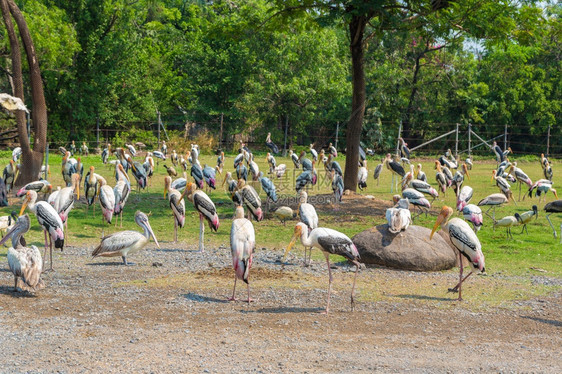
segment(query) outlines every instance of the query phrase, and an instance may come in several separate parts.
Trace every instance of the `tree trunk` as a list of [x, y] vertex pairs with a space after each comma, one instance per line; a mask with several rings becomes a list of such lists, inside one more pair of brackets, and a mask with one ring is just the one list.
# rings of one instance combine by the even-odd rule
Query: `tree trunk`
[[413, 140], [414, 137], [413, 130], [411, 127], [411, 122], [414, 109], [414, 103], [418, 90], [418, 86], [419, 72], [421, 67], [420, 62], [421, 57], [426, 53], [424, 53], [417, 56], [415, 60], [415, 64], [413, 77], [412, 82], [412, 86], [407, 108], [403, 122], [402, 133], [402, 138], [409, 139], [410, 147], [417, 145], [415, 140]]
[[364, 47], [363, 43], [365, 27], [369, 18], [362, 16], [353, 16], [349, 25], [351, 41], [350, 45], [352, 60], [352, 84], [353, 88], [352, 103], [352, 112], [347, 126], [346, 135], [346, 160], [344, 178], [344, 188], [355, 192], [357, 188], [358, 162], [359, 160], [359, 146], [365, 109], [366, 91], [366, 87], [364, 67]]
[[[15, 183], [18, 186], [36, 180], [40, 171], [46, 146], [47, 124], [47, 113], [42, 80], [40, 70], [35, 51], [34, 45], [25, 20], [20, 10], [13, 0], [0, 0], [5, 24], [8, 30], [13, 30], [13, 25], [11, 21], [9, 13], [13, 17], [18, 27], [21, 39], [26, 52], [30, 73], [33, 127], [35, 135], [33, 149], [31, 149], [28, 137], [25, 114], [19, 112], [17, 116], [19, 138], [22, 151], [22, 157], [20, 174]], [[13, 63], [14, 76], [19, 70], [20, 81], [15, 83], [15, 88], [21, 83], [20, 87], [16, 89], [15, 95], [23, 100], [23, 81], [21, 78], [21, 57], [19, 47], [15, 34], [9, 37], [12, 50], [12, 60], [17, 53], [17, 61]], [[16, 62], [20, 65], [18, 69], [14, 66]]]

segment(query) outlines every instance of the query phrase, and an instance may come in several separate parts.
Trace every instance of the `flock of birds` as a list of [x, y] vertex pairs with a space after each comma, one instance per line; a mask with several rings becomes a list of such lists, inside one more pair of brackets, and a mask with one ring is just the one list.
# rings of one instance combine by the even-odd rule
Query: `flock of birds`
[[[194, 143], [186, 153], [169, 152], [164, 141], [159, 151], [146, 152], [143, 162], [135, 160], [137, 152], [133, 145], [112, 149], [110, 143], [101, 153], [103, 163], [112, 166], [116, 184], [112, 188], [106, 179], [91, 165], [86, 174], [80, 157], [73, 158], [76, 148], [73, 141], [69, 151], [60, 146], [62, 157], [61, 171], [65, 186], [54, 190], [49, 182], [41, 177], [16, 191], [16, 196], [24, 198], [19, 217], [13, 212], [10, 216], [0, 217], [0, 230], [7, 230], [0, 244], [12, 238], [12, 246], [8, 252], [8, 264], [14, 275], [15, 289], [22, 280], [22, 289], [32, 290], [42, 286], [41, 273], [53, 269], [53, 247], [63, 249], [67, 239], [69, 213], [80, 197], [82, 182], [87, 208], [92, 207], [95, 217], [96, 199], [102, 211], [101, 217], [104, 227], [101, 240], [92, 253], [93, 257], [121, 257], [126, 266], [128, 253], [144, 248], [151, 238], [159, 248], [159, 244], [146, 213], [137, 211], [134, 218], [142, 232], [127, 230], [104, 236], [105, 226], [121, 218], [131, 191], [130, 173], [136, 182], [138, 192], [150, 185], [156, 165], [169, 159], [171, 165], [163, 164], [168, 175], [164, 179], [164, 196], [168, 201], [174, 222], [174, 241], [177, 242], [178, 228], [185, 227], [186, 199], [200, 215], [199, 251], [204, 252], [205, 223], [216, 233], [220, 225], [215, 204], [209, 195], [217, 188], [217, 175], [224, 175], [222, 183], [234, 204], [234, 218], [232, 222], [230, 240], [235, 279], [231, 300], [235, 300], [236, 280], [243, 280], [247, 285], [248, 299], [250, 303], [249, 273], [255, 247], [255, 230], [252, 220], [258, 222], [264, 219], [261, 197], [253, 186], [259, 186], [266, 193], [265, 210], [269, 211], [269, 201], [278, 202], [275, 180], [283, 177], [288, 169], [286, 164], [277, 164], [275, 157], [279, 150], [267, 134], [266, 145], [270, 151], [266, 157], [269, 179], [260, 171], [253, 154], [242, 141], [238, 154], [234, 159], [232, 171], [226, 171], [225, 156], [221, 151], [214, 167], [199, 162], [199, 146]], [[546, 156], [540, 157], [545, 178], [533, 183], [525, 173], [507, 158], [509, 149], [504, 152], [494, 143], [493, 148], [498, 164], [492, 175], [500, 191], [485, 198], [476, 205], [470, 203], [473, 189], [463, 183], [472, 168], [472, 158], [467, 159], [462, 163], [448, 151], [435, 162], [437, 189], [431, 186], [419, 163], [416, 168], [410, 161], [410, 152], [404, 140], [400, 139], [400, 159], [388, 154], [374, 170], [374, 178], [378, 181], [384, 166], [393, 174], [392, 190], [400, 185], [402, 194], [392, 197], [396, 205], [386, 211], [389, 232], [396, 234], [407, 229], [414, 219], [409, 210], [410, 204], [422, 214], [431, 208], [430, 200], [452, 189], [457, 197], [457, 209], [467, 221], [452, 217], [453, 209], [446, 206], [442, 208], [430, 236], [441, 226], [458, 250], [461, 265], [459, 282], [451, 291], [458, 292], [460, 301], [462, 284], [472, 272], [463, 278], [462, 256], [466, 257], [475, 271], [485, 272], [484, 259], [477, 233], [483, 223], [482, 205], [495, 210], [491, 218], [495, 226], [506, 227], [509, 236], [514, 225], [522, 224], [525, 231], [527, 222], [538, 215], [538, 209], [496, 220], [495, 207], [514, 200], [510, 183], [526, 184], [528, 196], [539, 196], [539, 201], [550, 190], [557, 196], [552, 186], [552, 167]], [[294, 182], [299, 202], [296, 213], [288, 206], [280, 206], [272, 213], [283, 222], [298, 217], [293, 236], [284, 253], [283, 261], [298, 239], [304, 247], [305, 264], [309, 264], [311, 248], [316, 247], [324, 253], [329, 273], [328, 296], [325, 312], [329, 313], [332, 278], [329, 255], [341, 255], [356, 266], [351, 295], [351, 305], [353, 310], [355, 282], [360, 265], [359, 252], [349, 237], [333, 229], [319, 226], [318, 215], [313, 205], [308, 202], [307, 187], [315, 185], [318, 180], [317, 163], [322, 163], [331, 182], [336, 210], [344, 195], [343, 172], [337, 160], [338, 152], [332, 144], [318, 153], [311, 144], [308, 152], [288, 153], [295, 169], [303, 169]], [[4, 169], [0, 192], [7, 196], [13, 189], [19, 168], [21, 149], [15, 148], [9, 163]], [[32, 224], [25, 208], [33, 212], [44, 232], [45, 246], [43, 257], [36, 246], [27, 246], [24, 237]], [[359, 189], [367, 188], [368, 174], [366, 152], [360, 147], [358, 181]], [[557, 200], [544, 206], [547, 213], [562, 212], [562, 200]], [[50, 255], [49, 269], [44, 268], [48, 248]], [[81, 154], [89, 154], [85, 142], [80, 149]], [[42, 169], [42, 176], [51, 175], [48, 167]], [[43, 200], [38, 201], [38, 194], [43, 194]], [[176, 168], [184, 171], [179, 177]]]

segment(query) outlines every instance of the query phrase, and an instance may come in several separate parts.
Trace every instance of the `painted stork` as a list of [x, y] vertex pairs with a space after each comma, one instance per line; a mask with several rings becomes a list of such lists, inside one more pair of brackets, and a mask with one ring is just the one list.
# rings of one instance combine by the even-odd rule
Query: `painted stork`
[[292, 151], [294, 150], [290, 150], [289, 153], [289, 157], [292, 161], [294, 165], [295, 169], [299, 169], [300, 167], [299, 157]]
[[517, 225], [518, 223], [518, 219], [514, 216], [507, 216], [497, 221], [494, 221], [493, 226], [495, 230], [496, 225], [497, 226], [506, 228], [506, 239], [513, 238], [511, 231], [511, 227]]
[[[554, 238], [558, 237], [557, 236], [556, 230], [555, 230], [553, 225], [549, 218], [550, 215], [554, 213], [561, 213], [562, 211], [562, 200], [556, 200], [546, 204], [543, 209], [544, 209], [547, 214], [546, 217], [553, 231]], [[562, 227], [561, 230], [561, 236], [560, 243], [562, 243]]]
[[237, 165], [236, 170], [237, 179], [241, 179], [245, 181], [247, 181], [248, 174], [248, 170], [246, 166], [242, 163], [241, 163]]
[[[548, 191], [552, 191], [552, 192], [555, 196], [556, 199], [558, 199], [557, 193], [556, 189], [552, 188], [553, 184], [551, 181], [545, 180], [539, 180], [533, 185], [532, 189], [529, 190], [529, 197], [534, 189], [536, 189], [535, 194], [535, 196], [539, 196], [539, 204], [541, 201], [542, 195], [548, 193]], [[544, 198], [546, 201], [546, 196]]]
[[415, 178], [422, 181], [427, 183], [427, 178], [426, 173], [422, 171], [422, 165], [418, 163], [415, 174]]
[[275, 204], [278, 200], [276, 192], [276, 188], [272, 181], [268, 178], [263, 176], [263, 172], [260, 172], [260, 181], [262, 188], [265, 192], [267, 197], [266, 200], [266, 212], [270, 211], [269, 210], [269, 202], [270, 198]]
[[172, 181], [170, 186], [173, 189], [180, 191], [180, 192], [184, 190], [187, 184], [187, 173], [185, 172], [183, 172], [183, 177], [178, 178]]
[[272, 174], [276, 167], [277, 166], [275, 157], [268, 152], [266, 156], [266, 162], [268, 163], [269, 169], [269, 173]]
[[95, 218], [95, 200], [98, 190], [98, 186], [97, 179], [94, 166], [91, 166], [89, 171], [86, 175], [84, 182], [84, 190], [87, 203], [87, 210], [91, 206], [93, 206], [94, 214]]
[[354, 291], [357, 275], [360, 265], [359, 261], [360, 257], [357, 249], [349, 237], [342, 233], [328, 228], [318, 227], [309, 232], [305, 224], [300, 222], [295, 225], [294, 234], [291, 241], [287, 247], [284, 254], [283, 261], [299, 237], [303, 247], [315, 247], [321, 250], [325, 256], [329, 274], [328, 298], [325, 313], [329, 314], [332, 280], [331, 267], [329, 257], [331, 255], [339, 255], [344, 257], [353, 263], [356, 267], [351, 294], [351, 309], [354, 310]]
[[298, 159], [300, 165], [302, 165], [303, 171], [312, 170], [312, 165], [313, 165], [312, 161], [307, 158], [306, 157], [306, 152], [304, 151], [302, 151], [299, 156]]
[[498, 165], [496, 174], [503, 177], [505, 171], [513, 165], [511, 163], [508, 158]]
[[101, 154], [103, 164], [107, 164], [111, 151], [111, 144], [108, 143], [106, 147], [103, 150]]
[[278, 154], [279, 152], [279, 150], [276, 144], [271, 141], [271, 133], [268, 133], [265, 144], [270, 149], [273, 154]]
[[150, 181], [153, 175], [154, 169], [154, 161], [152, 157], [150, 152], [148, 152], [145, 157], [145, 159], [142, 165], [144, 169], [147, 176], [147, 182]]
[[54, 207], [55, 206], [55, 202], [61, 190], [61, 186], [57, 186], [57, 190], [53, 191], [48, 197], [46, 201], [52, 206]]
[[442, 166], [448, 168], [449, 170], [456, 169], [457, 169], [458, 165], [454, 162], [447, 158], [442, 155], [443, 156], [440, 156], [438, 160], [441, 165]]
[[137, 183], [137, 191], [140, 192], [140, 188], [145, 189], [147, 185], [147, 174], [143, 164], [137, 161], [133, 161], [131, 157], [127, 155], [126, 160], [129, 165], [133, 175]]
[[399, 199], [396, 206], [386, 210], [386, 217], [388, 224], [389, 228], [389, 232], [396, 234], [407, 229], [412, 222], [412, 218], [409, 209], [409, 202], [407, 198], [403, 199]]
[[379, 181], [380, 175], [383, 169], [385, 158], [381, 159], [381, 163], [380, 164], [376, 166], [373, 176], [374, 178], [377, 182], [377, 186], [379, 185]]
[[344, 192], [344, 184], [342, 176], [338, 173], [337, 174], [333, 168], [331, 174], [332, 178], [332, 188], [334, 195], [334, 202], [335, 206], [342, 201], [342, 197]]
[[446, 190], [449, 185], [448, 181], [441, 169], [441, 165], [439, 161], [435, 161], [436, 176], [436, 180], [438, 184], [439, 188], [444, 195], [446, 195]]
[[[124, 208], [129, 196], [131, 190], [129, 182], [124, 180], [119, 180], [113, 189], [114, 197], [115, 197], [114, 208], [113, 212], [116, 216], [120, 218], [121, 222], [120, 228], [122, 225], [122, 217]], [[117, 227], [117, 218], [115, 224]]]
[[450, 169], [446, 166], [442, 166], [441, 170], [445, 177], [447, 181], [448, 186], [451, 187], [453, 180], [453, 175]]
[[502, 177], [497, 175], [497, 174], [496, 170], [492, 170], [492, 180], [494, 180], [495, 178], [496, 184], [500, 190], [508, 199], [512, 199], [515, 205], [517, 205], [513, 197], [513, 194], [510, 188], [511, 187], [509, 183]]
[[468, 156], [470, 157], [466, 158], [465, 163], [467, 164], [468, 170], [472, 170], [473, 167], [473, 163], [472, 156]]
[[200, 189], [203, 189], [204, 183], [203, 171], [201, 167], [196, 163], [193, 163], [191, 166], [190, 174], [193, 178], [197, 187]]
[[518, 201], [520, 201], [521, 195], [521, 187], [524, 182], [528, 187], [529, 188], [531, 188], [533, 184], [531, 180], [523, 171], [523, 170], [517, 167], [517, 162], [514, 162], [511, 166], [510, 170], [510, 174], [514, 175], [519, 185], [519, 196]]
[[402, 157], [403, 157], [409, 160], [410, 158], [410, 153], [411, 153], [408, 147], [407, 148], [407, 143], [405, 142], [403, 138], [400, 137], [399, 140], [400, 145], [399, 146]]
[[330, 154], [335, 158], [337, 158], [338, 153], [337, 152], [336, 148], [331, 144], [333, 143], [329, 143], [328, 149]]
[[172, 150], [171, 157], [170, 155], [170, 160], [172, 163], [174, 167], [178, 165], [178, 158], [177, 154], [175, 150]]
[[473, 204], [469, 204], [463, 207], [462, 212], [464, 219], [470, 222], [473, 226], [474, 231], [477, 232], [479, 231], [483, 224], [483, 219], [482, 210], [477, 206]]
[[251, 176], [252, 174], [252, 179], [253, 181], [257, 181], [259, 179], [259, 175], [260, 171], [259, 172], [259, 167], [255, 161], [254, 160], [254, 156], [252, 153], [248, 161], [248, 166]]
[[[392, 191], [393, 185], [396, 191], [398, 190], [398, 184], [401, 179], [405, 176], [405, 171], [403, 167], [397, 161], [393, 160], [391, 155], [392, 154], [388, 153], [385, 160], [385, 164], [388, 170], [392, 172], [391, 193], [393, 192]], [[394, 180], [396, 177], [396, 183]]]
[[77, 165], [78, 161], [75, 159], [70, 157], [70, 152], [67, 151], [62, 160], [62, 175], [67, 187], [68, 187], [72, 184], [71, 178], [72, 174], [76, 173], [77, 171]]
[[404, 180], [402, 186], [402, 190], [408, 187], [425, 194], [432, 196], [434, 199], [438, 197], [438, 193], [431, 185], [427, 183], [417, 179], [413, 179], [413, 176], [409, 173]]
[[14, 275], [14, 292], [16, 292], [18, 287], [18, 280], [20, 277], [26, 287], [33, 290], [43, 287], [43, 283], [41, 279], [41, 275], [43, 267], [43, 262], [40, 251], [36, 246], [26, 247], [25, 242], [22, 236], [30, 230], [30, 217], [26, 214], [18, 218], [14, 225], [0, 241], [1, 246], [10, 238], [12, 238], [12, 245], [9, 249], [7, 255], [8, 264], [11, 271]]
[[17, 163], [17, 162], [21, 156], [22, 155], [22, 151], [21, 147], [17, 147], [13, 149], [12, 154], [12, 160]]
[[[115, 195], [113, 190], [107, 183], [105, 179], [97, 178], [99, 186], [99, 201], [102, 212], [102, 225], [104, 221], [111, 225], [114, 212], [115, 204]], [[102, 231], [102, 237], [104, 234], [104, 230], [105, 226], [103, 224]]]
[[4, 168], [3, 173], [3, 178], [6, 185], [7, 191], [8, 192], [10, 192], [13, 188], [14, 181], [15, 181], [17, 177], [18, 171], [19, 170], [16, 163], [12, 160], [10, 160], [7, 166]]
[[329, 166], [328, 170], [331, 172], [332, 171], [333, 171], [337, 174], [343, 177], [343, 172], [341, 167], [339, 163], [335, 160], [333, 160], [333, 155], [330, 154], [328, 157], [328, 161], [327, 162]]
[[459, 211], [463, 211], [464, 207], [468, 204], [473, 196], [473, 189], [469, 186], [463, 186], [457, 196], [457, 210]]
[[490, 208], [484, 213], [490, 217], [489, 213], [488, 215], [489, 210], [493, 209], [493, 216], [491, 216], [492, 220], [495, 221], [495, 212], [496, 206], [502, 205], [508, 202], [508, 199], [504, 194], [500, 193], [496, 193], [490, 195], [483, 199], [479, 201], [478, 206], [490, 206]]
[[217, 162], [216, 169], [220, 175], [222, 175], [223, 167], [224, 169], [225, 157], [224, 152], [221, 151], [217, 159]]
[[424, 196], [424, 194], [412, 188], [407, 188], [402, 191], [402, 198], [408, 199], [409, 203], [420, 209], [420, 213], [419, 213], [411, 219], [417, 218], [415, 217], [419, 216], [423, 212], [427, 213], [431, 207], [430, 203]]
[[0, 180], [0, 207], [3, 206], [8, 206], [8, 193], [6, 189], [6, 186], [3, 179], [1, 177]]
[[286, 225], [286, 220], [288, 220], [292, 219], [296, 217], [296, 215], [290, 207], [286, 206], [281, 206], [274, 211], [273, 214], [276, 217], [282, 222], [285, 227]]
[[124, 265], [135, 265], [132, 263], [127, 262], [127, 253], [139, 250], [145, 247], [151, 237], [152, 237], [157, 247], [160, 248], [159, 244], [151, 227], [147, 215], [141, 211], [137, 211], [135, 215], [135, 222], [143, 229], [143, 233], [130, 230], [113, 233], [113, 234], [103, 237], [100, 243], [93, 251], [91, 255], [94, 258], [99, 256], [104, 257], [121, 257]]
[[[65, 232], [67, 232], [68, 228], [67, 222], [69, 213], [72, 209], [75, 201], [74, 196], [75, 192], [77, 196], [78, 201], [80, 197], [80, 179], [79, 174], [76, 173], [72, 175], [72, 183], [70, 187], [66, 187], [61, 189], [57, 195], [54, 203], [54, 207], [61, 220], [65, 227]], [[68, 246], [68, 240], [66, 240], [67, 244]]]
[[249, 273], [252, 263], [253, 257], [253, 253], [255, 249], [255, 231], [252, 223], [244, 217], [244, 211], [242, 206], [237, 206], [236, 209], [235, 218], [232, 223], [230, 237], [230, 241], [233, 265], [235, 273], [234, 284], [232, 296], [227, 300], [232, 301], [236, 301], [235, 295], [237, 279], [243, 280], [247, 285], [248, 297], [246, 301], [249, 303], [253, 301], [250, 296]]
[[504, 161], [505, 157], [504, 153], [497, 143], [498, 142], [494, 141], [492, 146], [492, 150], [494, 153], [495, 154], [497, 163], [500, 163]]
[[158, 159], [161, 160], [165, 161], [166, 159], [166, 154], [162, 152], [158, 151], [152, 151], [152, 155]]
[[[243, 179], [238, 179], [237, 190], [243, 202], [246, 206], [253, 217], [258, 221], [262, 221], [264, 217], [261, 207], [261, 200], [258, 194], [254, 188], [246, 183]], [[250, 218], [250, 216], [247, 217]]]
[[237, 190], [237, 182], [232, 178], [232, 174], [231, 172], [227, 172], [224, 179], [223, 178], [222, 186], [224, 186], [224, 184], [228, 182], [228, 190], [229, 194], [231, 197], [232, 198], [234, 194]]
[[164, 160], [167, 155], [168, 148], [165, 141], [163, 141], [162, 144], [160, 151], [160, 153], [165, 157], [163, 158]]
[[296, 179], [295, 188], [297, 193], [304, 189], [307, 185], [311, 184], [312, 185], [313, 184], [315, 175], [314, 174], [311, 170], [304, 170]]
[[216, 232], [219, 227], [219, 220], [214, 203], [212, 201], [202, 190], [197, 190], [195, 183], [188, 183], [184, 191], [181, 196], [181, 200], [185, 197], [192, 202], [195, 208], [199, 212], [200, 224], [199, 247], [199, 252], [204, 252], [204, 220], [208, 220], [207, 221], [211, 230]]
[[70, 151], [73, 156], [76, 152], [76, 147], [75, 142], [73, 139], [70, 146]]
[[455, 191], [455, 194], [458, 195], [463, 184], [465, 175], [470, 181], [470, 175], [469, 175], [467, 166], [464, 162], [459, 170], [457, 170], [457, 171], [453, 177], [452, 182], [452, 186]]
[[553, 175], [552, 167], [550, 162], [548, 162], [544, 170], [544, 174], [545, 178], [551, 181], [552, 181]]
[[313, 159], [313, 161], [318, 161], [318, 154], [316, 150], [314, 149], [313, 144], [310, 144], [310, 146], [309, 151]]
[[[62, 252], [64, 245], [64, 237], [65, 239], [63, 224], [55, 209], [48, 203], [44, 201], [36, 202], [37, 198], [37, 193], [33, 190], [27, 191], [19, 216], [21, 216], [25, 210], [26, 207], [35, 214], [38, 222], [43, 229], [45, 240], [45, 251], [43, 257], [43, 261], [45, 258], [48, 245], [50, 248], [50, 270], [53, 271], [52, 248], [53, 240], [54, 242], [55, 248], [60, 248]], [[47, 237], [47, 232], [50, 240], [48, 244]]]
[[235, 169], [237, 168], [240, 163], [241, 165], [244, 159], [244, 155], [245, 151], [241, 149], [239, 154], [235, 157], [233, 164], [233, 166]]
[[[307, 202], [308, 198], [308, 194], [304, 191], [301, 191], [299, 197], [298, 215], [299, 215], [300, 222], [304, 223], [308, 229], [310, 231], [318, 227], [318, 216], [316, 211], [313, 205]], [[308, 255], [307, 257], [307, 248], [305, 245], [304, 250], [304, 262], [305, 266], [309, 266], [311, 259], [311, 254], [312, 248], [309, 248]]]
[[87, 142], [82, 142], [82, 145], [80, 149], [82, 155], [86, 155], [86, 157], [89, 153], [89, 149], [86, 143]]
[[[453, 213], [453, 209], [447, 206], [443, 206], [430, 235], [430, 241], [439, 226], [448, 234], [452, 243], [459, 250], [459, 262], [460, 266], [459, 277], [459, 283], [448, 291], [459, 293], [458, 300], [462, 301], [462, 284], [473, 272], [477, 270], [483, 273], [485, 272], [485, 260], [481, 249], [481, 245], [476, 235], [466, 222], [458, 218], [449, 219]], [[468, 259], [473, 269], [467, 276], [463, 278], [463, 256]]]
[[538, 217], [538, 208], [536, 205], [532, 205], [532, 210], [519, 214], [520, 213], [515, 213], [515, 216], [521, 226], [522, 224], [523, 226], [521, 233], [522, 234], [524, 230], [528, 234], [527, 225], [532, 219], [534, 215], [535, 219], [539, 218]]
[[368, 170], [367, 167], [367, 160], [363, 160], [363, 166], [361, 166], [358, 170], [358, 177], [357, 179], [358, 187], [362, 190], [367, 187]]
[[37, 193], [43, 193], [44, 197], [48, 194], [52, 192], [52, 186], [48, 181], [44, 180], [38, 180], [40, 181], [31, 182], [27, 184], [18, 190], [16, 197], [20, 197], [25, 195], [28, 191], [33, 191]]
[[366, 155], [365, 151], [361, 145], [360, 144], [358, 149], [359, 157], [359, 166], [363, 166], [363, 164], [366, 160]]
[[216, 189], [216, 173], [215, 169], [205, 164], [202, 170], [203, 179], [208, 187], [208, 188], [213, 190]]
[[172, 211], [174, 219], [174, 242], [177, 242], [177, 236], [178, 226], [183, 229], [185, 222], [185, 203], [183, 199], [181, 199], [181, 193], [171, 187], [171, 177], [166, 176], [164, 180], [164, 198], [168, 197], [170, 207]]

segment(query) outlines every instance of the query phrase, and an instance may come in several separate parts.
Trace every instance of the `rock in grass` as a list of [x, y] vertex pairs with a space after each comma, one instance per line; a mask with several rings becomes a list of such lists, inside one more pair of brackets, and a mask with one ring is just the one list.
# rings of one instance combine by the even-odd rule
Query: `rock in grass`
[[387, 224], [383, 224], [364, 231], [355, 235], [352, 239], [360, 254], [362, 263], [375, 264], [403, 270], [426, 271], [437, 271], [451, 269], [456, 265], [457, 259], [456, 251], [443, 236], [436, 233], [431, 241], [429, 238], [431, 231], [427, 228], [419, 226], [411, 226], [405, 231], [395, 234], [389, 233]]

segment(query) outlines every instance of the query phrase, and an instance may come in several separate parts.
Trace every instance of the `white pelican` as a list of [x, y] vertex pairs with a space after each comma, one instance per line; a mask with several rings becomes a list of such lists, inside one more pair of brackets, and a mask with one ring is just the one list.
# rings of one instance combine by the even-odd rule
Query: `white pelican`
[[[449, 219], [453, 212], [451, 207], [443, 206], [430, 235], [430, 241], [439, 226], [448, 234], [452, 243], [459, 251], [459, 262], [460, 266], [459, 279], [459, 283], [448, 291], [455, 292], [459, 292], [458, 301], [462, 300], [462, 284], [476, 269], [481, 272], [485, 272], [485, 261], [484, 256], [481, 250], [481, 245], [476, 235], [466, 222], [458, 218]], [[469, 273], [464, 279], [463, 277], [463, 256], [467, 258], [471, 264], [474, 270]]]
[[386, 211], [386, 217], [388, 224], [390, 232], [395, 234], [406, 230], [412, 222], [412, 218], [409, 209], [409, 202], [407, 198], [398, 200], [396, 207], [388, 208]]
[[148, 218], [146, 214], [138, 210], [135, 215], [135, 221], [143, 230], [142, 234], [136, 231], [123, 231], [114, 233], [103, 238], [98, 246], [93, 250], [92, 255], [94, 258], [99, 256], [108, 257], [112, 257], [121, 256], [123, 260], [124, 265], [133, 265], [127, 262], [127, 256], [129, 252], [142, 249], [148, 242], [151, 235], [157, 247], [160, 248], [159, 244], [151, 227]]
[[214, 203], [212, 201], [203, 191], [196, 189], [196, 185], [193, 183], [188, 183], [184, 191], [181, 196], [181, 198], [187, 197], [193, 204], [195, 208], [199, 213], [200, 219], [199, 251], [204, 252], [204, 224], [203, 220], [207, 219], [210, 229], [216, 232], [219, 227], [219, 220]]
[[183, 229], [185, 222], [185, 203], [181, 196], [179, 191], [171, 187], [171, 176], [166, 176], [164, 180], [164, 198], [168, 197], [170, 207], [172, 211], [174, 219], [174, 242], [177, 242], [177, 234], [178, 226]]
[[299, 237], [303, 246], [308, 247], [315, 247], [321, 250], [325, 256], [329, 274], [329, 283], [327, 303], [325, 313], [329, 313], [332, 278], [329, 256], [333, 254], [342, 256], [351, 261], [356, 267], [351, 294], [351, 309], [354, 310], [354, 291], [357, 273], [359, 269], [360, 265], [359, 261], [360, 257], [357, 249], [349, 237], [337, 231], [328, 228], [318, 227], [313, 230], [309, 233], [308, 229], [304, 223], [300, 222], [295, 225], [293, 238], [287, 247], [284, 254], [283, 261]]
[[30, 229], [30, 219], [27, 214], [19, 217], [14, 225], [10, 230], [0, 241], [0, 245], [3, 245], [11, 236], [12, 240], [12, 247], [8, 249], [7, 258], [9, 267], [14, 275], [14, 291], [17, 291], [18, 285], [18, 278], [20, 278], [26, 286], [34, 290], [44, 285], [41, 278], [43, 263], [39, 249], [35, 246], [25, 247], [25, 240], [21, 240], [23, 235]]
[[[63, 224], [55, 209], [48, 203], [44, 201], [36, 202], [37, 198], [37, 193], [31, 189], [26, 194], [20, 213], [20, 217], [27, 207], [35, 214], [38, 222], [43, 228], [45, 240], [45, 251], [43, 257], [43, 261], [46, 255], [47, 246], [49, 245], [50, 249], [50, 270], [53, 270], [52, 251], [52, 243], [54, 240], [55, 248], [60, 248], [62, 252], [64, 245], [64, 237], [65, 239]], [[50, 240], [48, 245], [47, 238], [47, 233], [48, 231]]]
[[241, 205], [236, 207], [235, 218], [232, 223], [230, 237], [230, 241], [233, 265], [235, 273], [234, 284], [232, 296], [227, 300], [232, 301], [236, 300], [235, 296], [236, 284], [237, 279], [243, 280], [247, 285], [248, 297], [246, 301], [249, 303], [253, 301], [250, 296], [249, 277], [249, 272], [252, 264], [253, 254], [255, 247], [255, 231], [252, 223], [244, 217], [244, 211]]

